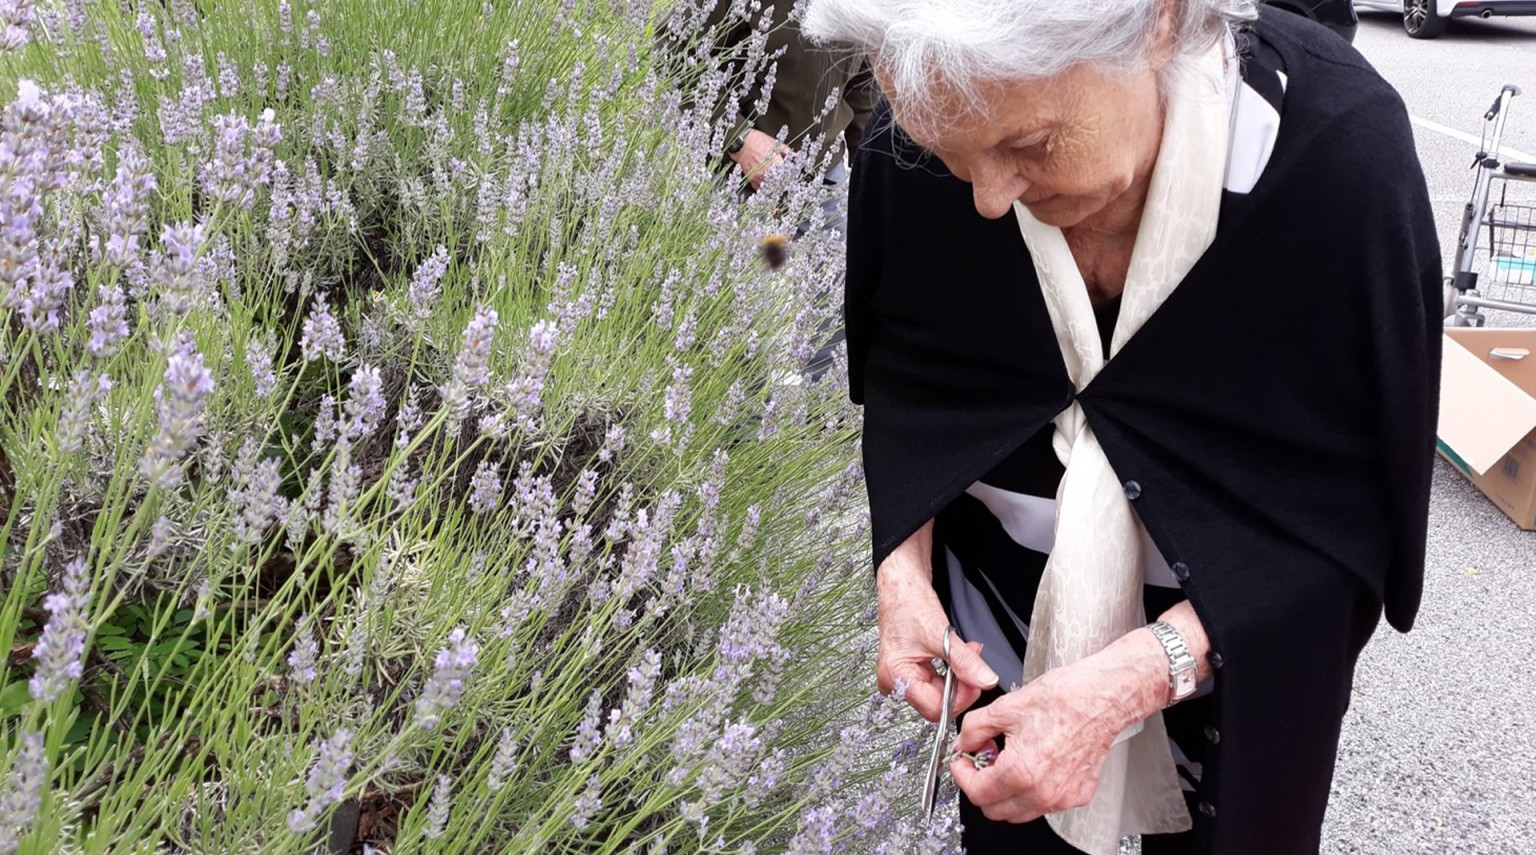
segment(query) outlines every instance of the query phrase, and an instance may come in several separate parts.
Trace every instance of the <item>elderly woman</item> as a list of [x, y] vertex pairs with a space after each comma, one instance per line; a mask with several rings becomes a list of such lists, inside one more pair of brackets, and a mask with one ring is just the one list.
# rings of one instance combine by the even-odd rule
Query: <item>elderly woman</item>
[[1001, 747], [994, 764], [952, 763], [970, 853], [1115, 852], [1122, 835], [1143, 833], [1144, 852], [1315, 853], [1356, 660], [1382, 613], [1397, 630], [1409, 629], [1420, 598], [1439, 367], [1440, 252], [1406, 113], [1396, 93], [1344, 41], [1304, 19], [1238, 0], [810, 0], [803, 27], [813, 38], [866, 51], [886, 99], [854, 164], [848, 247], [847, 317], [852, 397], [866, 407], [864, 442], [879, 602], [879, 682], [935, 721], [943, 683], [932, 667], [949, 625], [966, 643], [953, 649], [962, 752]]

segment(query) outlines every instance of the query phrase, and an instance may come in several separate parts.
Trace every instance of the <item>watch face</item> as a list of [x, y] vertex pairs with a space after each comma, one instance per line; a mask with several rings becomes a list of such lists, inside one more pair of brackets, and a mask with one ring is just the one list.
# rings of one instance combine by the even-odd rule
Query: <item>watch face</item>
[[1181, 698], [1193, 693], [1197, 684], [1197, 674], [1195, 668], [1190, 668], [1174, 675], [1175, 696]]

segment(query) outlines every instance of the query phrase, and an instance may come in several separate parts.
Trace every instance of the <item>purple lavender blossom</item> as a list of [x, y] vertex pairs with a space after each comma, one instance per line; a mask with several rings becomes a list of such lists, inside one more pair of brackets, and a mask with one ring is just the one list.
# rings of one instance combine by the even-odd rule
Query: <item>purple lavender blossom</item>
[[37, 273], [39, 243], [36, 229], [44, 214], [41, 202], [51, 180], [48, 172], [50, 157], [49, 145], [53, 126], [53, 106], [33, 81], [23, 79], [18, 82], [18, 97], [0, 113], [0, 172], [8, 178], [0, 187], [0, 264], [0, 305], [15, 308], [23, 286]]
[[366, 438], [375, 431], [384, 415], [386, 407], [379, 368], [364, 364], [354, 374], [351, 380], [342, 424], [340, 430], [352, 439]]
[[82, 662], [86, 636], [89, 631], [87, 610], [91, 597], [86, 565], [83, 559], [77, 558], [65, 568], [62, 591], [48, 595], [44, 604], [50, 615], [40, 639], [34, 647], [33, 656], [37, 663], [35, 671], [28, 684], [31, 697], [50, 704], [63, 694], [73, 680], [79, 679], [83, 672]]
[[479, 644], [461, 627], [457, 627], [449, 634], [448, 645], [440, 650], [436, 656], [434, 669], [416, 702], [416, 723], [426, 730], [432, 730], [440, 723], [443, 712], [457, 705], [465, 690], [466, 684], [478, 660]]
[[322, 741], [317, 738], [314, 743], [315, 759], [307, 774], [305, 787], [309, 800], [305, 807], [292, 811], [287, 818], [287, 826], [294, 834], [306, 834], [318, 827], [318, 820], [328, 807], [342, 800], [353, 756], [350, 746], [352, 733], [343, 726], [329, 739]]
[[112, 381], [106, 373], [93, 377], [87, 369], [81, 369], [72, 376], [66, 400], [55, 435], [55, 440], [61, 452], [68, 453], [78, 452], [83, 448], [85, 436], [91, 420], [91, 413], [96, 404], [112, 387]]
[[680, 365], [673, 369], [673, 384], [665, 390], [663, 405], [664, 418], [669, 422], [681, 422], [686, 421], [691, 410], [691, 395], [689, 384], [693, 371], [692, 366]]
[[490, 381], [489, 362], [491, 357], [498, 314], [494, 309], [483, 306], [478, 309], [463, 333], [463, 345], [456, 359], [450, 381], [441, 390], [444, 405], [455, 419], [461, 419], [468, 414], [473, 394]]
[[792, 839], [787, 851], [793, 855], [832, 855], [838, 848], [837, 810], [829, 805], [819, 805], [808, 809], [802, 815], [800, 828]]
[[430, 840], [440, 839], [446, 831], [449, 818], [452, 794], [452, 779], [446, 775], [439, 775], [427, 811], [427, 824], [423, 835]]
[[357, 680], [363, 672], [370, 636], [363, 617], [359, 616], [347, 634], [341, 657], [341, 670], [349, 679]]
[[198, 258], [204, 242], [203, 224], [175, 223], [164, 226], [161, 237], [165, 252], [156, 263], [155, 276], [160, 292], [160, 306], [175, 314], [180, 315], [206, 304], [209, 300], [207, 286], [198, 263]]
[[283, 478], [280, 467], [280, 458], [270, 457], [255, 464], [247, 478], [239, 481], [236, 487], [230, 491], [230, 497], [239, 510], [233, 524], [233, 532], [238, 543], [252, 544], [258, 542], [271, 526], [286, 516], [289, 504], [280, 493]]
[[106, 359], [116, 354], [130, 333], [127, 317], [125, 298], [121, 288], [115, 285], [103, 285], [98, 286], [100, 303], [89, 312], [88, 325], [91, 333], [87, 346], [92, 355], [100, 359]]
[[574, 494], [570, 506], [573, 514], [578, 517], [584, 516], [591, 506], [596, 497], [598, 478], [598, 473], [589, 469], [583, 469], [578, 476]]
[[140, 241], [148, 229], [149, 209], [149, 198], [157, 187], [157, 181], [151, 166], [137, 145], [128, 143], [120, 149], [115, 177], [102, 198], [102, 223], [108, 238], [105, 250], [105, 259], [109, 264], [122, 268], [131, 267], [141, 256]]
[[21, 838], [30, 830], [42, 801], [42, 794], [48, 780], [49, 774], [43, 735], [37, 732], [23, 731], [19, 734], [19, 745], [12, 758], [8, 780], [0, 796], [0, 852], [15, 852]]
[[608, 728], [605, 735], [615, 748], [624, 748], [634, 740], [634, 724], [651, 707], [651, 700], [656, 694], [656, 681], [662, 673], [662, 658], [657, 651], [645, 651], [641, 656], [641, 663], [628, 671], [628, 693], [624, 698], [624, 706], [608, 713]]
[[750, 808], [762, 803], [779, 784], [788, 767], [788, 757], [785, 749], [779, 748], [771, 752], [758, 763], [756, 769], [747, 778], [743, 798], [746, 805]]
[[13, 289], [0, 300], [0, 305], [16, 310], [24, 328], [39, 333], [50, 332], [57, 329], [60, 322], [59, 313], [68, 294], [74, 287], [73, 274], [67, 269], [55, 246], [51, 252], [46, 252], [42, 262], [33, 266], [33, 275], [19, 287]]
[[141, 472], [158, 486], [169, 489], [180, 484], [182, 477], [181, 461], [203, 433], [202, 413], [208, 398], [216, 387], [211, 372], [205, 367], [202, 356], [188, 343], [170, 357], [161, 385], [154, 392], [159, 427], [141, 462]]
[[172, 525], [166, 516], [162, 515], [151, 526], [149, 542], [146, 547], [147, 558], [152, 559], [160, 557], [168, 550], [173, 533]]
[[622, 453], [626, 444], [626, 431], [622, 425], [615, 424], [610, 427], [606, 433], [603, 446], [599, 450], [597, 456], [601, 462], [611, 462], [615, 456]]
[[406, 465], [401, 464], [392, 471], [386, 490], [387, 496], [393, 503], [395, 512], [405, 511], [415, 503], [415, 492], [419, 484], [419, 478], [410, 478]]
[[338, 419], [336, 413], [336, 403], [334, 397], [329, 394], [324, 394], [317, 405], [316, 420], [313, 427], [312, 448], [318, 454], [323, 454], [328, 447], [341, 435], [338, 429]]
[[600, 690], [593, 690], [588, 699], [583, 717], [576, 730], [576, 739], [569, 753], [572, 764], [581, 765], [592, 759], [600, 744], [602, 737], [601, 723], [602, 713], [602, 698]]
[[261, 114], [255, 127], [244, 117], [233, 112], [213, 118], [214, 142], [213, 158], [202, 165], [201, 182], [203, 191], [215, 201], [249, 209], [254, 201], [256, 189], [270, 182], [273, 150], [281, 139], [281, 131], [274, 119], [274, 111], [270, 107]]
[[589, 777], [583, 791], [575, 800], [573, 805], [574, 811], [570, 821], [577, 830], [585, 830], [590, 824], [602, 807], [601, 792], [601, 782], [599, 776], [595, 774]]
[[482, 460], [478, 465], [470, 483], [471, 494], [469, 500], [471, 508], [475, 514], [485, 514], [495, 509], [500, 503], [503, 485], [493, 463], [488, 460]]
[[309, 314], [302, 327], [301, 352], [305, 363], [324, 358], [337, 363], [344, 358], [346, 345], [340, 323], [327, 303], [325, 293], [318, 294]]
[[25, 46], [30, 40], [30, 26], [34, 13], [34, 0], [0, 0], [0, 50], [15, 51]]
[[299, 684], [308, 684], [313, 682], [317, 676], [318, 643], [315, 638], [312, 624], [306, 615], [301, 615], [299, 622], [299, 630], [294, 646], [287, 659], [287, 663], [290, 667], [290, 679]]
[[496, 751], [492, 759], [487, 777], [487, 786], [493, 794], [501, 791], [517, 767], [516, 760], [518, 749], [511, 728], [502, 728]]
[[362, 474], [361, 466], [353, 462], [351, 440], [345, 436], [339, 436], [336, 442], [334, 459], [331, 465], [331, 477], [327, 492], [325, 509], [321, 517], [321, 524], [324, 531], [334, 535], [342, 534], [342, 525], [349, 511], [356, 501], [361, 490]]
[[414, 319], [419, 322], [429, 317], [434, 309], [441, 291], [440, 283], [449, 266], [449, 258], [447, 248], [439, 244], [432, 255], [420, 264], [413, 275], [407, 293]]
[[269, 397], [277, 387], [277, 377], [273, 366], [276, 347], [275, 340], [269, 332], [259, 337], [253, 338], [246, 344], [245, 361], [253, 381], [253, 390], [258, 397], [264, 399]]

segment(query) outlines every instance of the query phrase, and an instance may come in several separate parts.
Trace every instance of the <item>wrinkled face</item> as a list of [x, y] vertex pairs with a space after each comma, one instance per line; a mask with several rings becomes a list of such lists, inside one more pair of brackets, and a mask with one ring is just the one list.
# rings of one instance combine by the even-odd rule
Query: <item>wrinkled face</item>
[[1035, 217], [1046, 224], [1066, 228], [1092, 218], [1136, 186], [1144, 187], [1157, 155], [1163, 127], [1156, 72], [1150, 69], [1133, 75], [1110, 74], [1082, 64], [1048, 79], [986, 85], [980, 92], [983, 110], [962, 110], [958, 99], [942, 95], [937, 113], [963, 118], [941, 123], [903, 114], [900, 95], [886, 86], [897, 121], [914, 141], [939, 157], [955, 176], [972, 185], [976, 209], [982, 216], [995, 219], [1007, 213], [1015, 200], [1021, 201]]

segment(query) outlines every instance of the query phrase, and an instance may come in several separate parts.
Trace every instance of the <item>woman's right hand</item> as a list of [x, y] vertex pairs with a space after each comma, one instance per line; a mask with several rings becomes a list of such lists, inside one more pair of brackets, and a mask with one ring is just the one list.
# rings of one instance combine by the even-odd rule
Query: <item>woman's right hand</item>
[[[879, 629], [879, 651], [877, 663], [877, 682], [881, 693], [890, 693], [898, 684], [905, 685], [905, 701], [929, 722], [940, 719], [944, 678], [932, 667], [932, 659], [943, 659], [943, 635], [949, 623], [933, 587], [930, 565], [932, 545], [932, 524], [931, 520], [896, 549], [881, 565], [877, 573]], [[980, 657], [981, 644], [973, 642], [956, 645], [952, 639], [949, 661], [957, 679], [952, 713], [957, 714], [975, 703], [982, 692], [996, 686], [999, 678]]]

